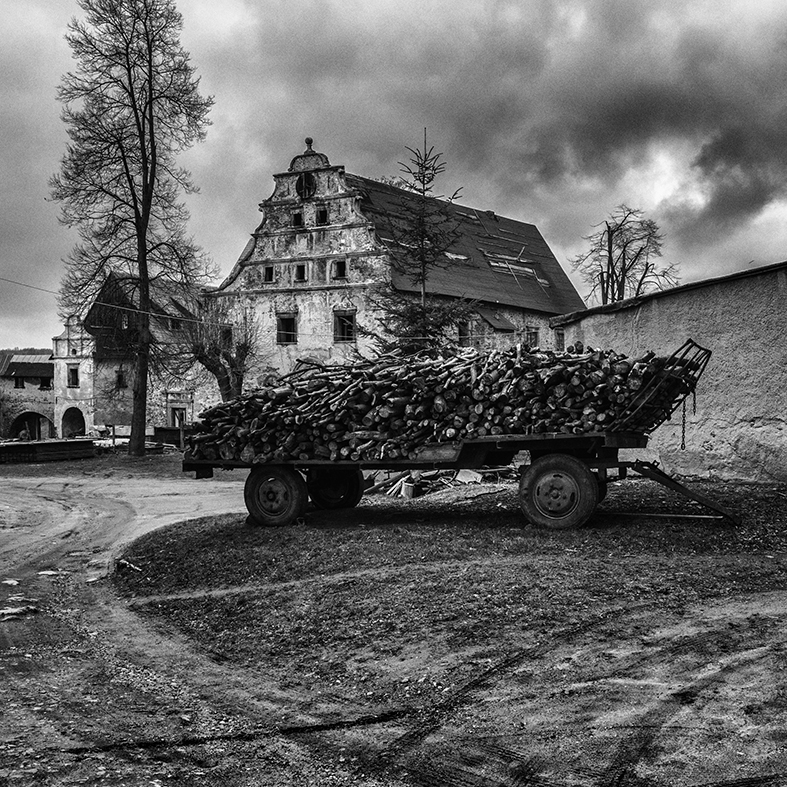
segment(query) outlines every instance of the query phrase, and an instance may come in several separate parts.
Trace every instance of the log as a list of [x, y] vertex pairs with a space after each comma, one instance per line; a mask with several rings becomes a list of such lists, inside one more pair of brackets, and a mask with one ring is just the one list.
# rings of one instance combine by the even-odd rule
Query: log
[[562, 353], [530, 352], [520, 347], [484, 353], [468, 348], [449, 355], [422, 354], [405, 358], [392, 355], [351, 365], [321, 366], [310, 364], [281, 379], [277, 385], [263, 388], [204, 411], [188, 444], [189, 459], [240, 461], [247, 464], [274, 461], [307, 461], [311, 459], [355, 461], [414, 458], [425, 444], [494, 435], [555, 433], [585, 434], [615, 428], [639, 392], [648, 388], [654, 421], [691, 388], [691, 361], [665, 368], [666, 359], [650, 353], [636, 360], [617, 353], [575, 346]]

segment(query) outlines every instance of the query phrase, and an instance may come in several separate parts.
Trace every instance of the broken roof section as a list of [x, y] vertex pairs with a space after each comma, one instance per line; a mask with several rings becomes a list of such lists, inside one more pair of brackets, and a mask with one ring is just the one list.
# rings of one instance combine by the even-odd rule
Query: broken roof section
[[[555, 315], [584, 309], [584, 303], [537, 228], [533, 225], [443, 200], [448, 217], [459, 224], [461, 234], [446, 255], [450, 263], [446, 267], [433, 269], [429, 274], [428, 291], [432, 294], [466, 298], [489, 304], [505, 305]], [[408, 205], [414, 205], [420, 196], [394, 186], [347, 173], [346, 178], [349, 187], [357, 190], [361, 197], [360, 209], [375, 225], [377, 235], [384, 244], [392, 241], [391, 224], [408, 221]], [[415, 292], [419, 289], [406, 277], [394, 271], [393, 284], [399, 290]]]

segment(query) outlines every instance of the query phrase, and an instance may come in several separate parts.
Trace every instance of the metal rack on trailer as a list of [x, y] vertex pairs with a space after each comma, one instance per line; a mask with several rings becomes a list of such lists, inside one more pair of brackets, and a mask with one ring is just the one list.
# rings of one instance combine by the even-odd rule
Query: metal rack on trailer
[[457, 470], [509, 464], [519, 452], [528, 451], [531, 462], [523, 466], [519, 486], [519, 504], [526, 519], [536, 526], [558, 529], [577, 527], [585, 523], [606, 494], [607, 484], [625, 478], [630, 470], [666, 486], [737, 523], [739, 518], [733, 512], [668, 476], [653, 462], [621, 460], [620, 449], [644, 449], [648, 443], [648, 434], [670, 416], [693, 391], [712, 353], [689, 340], [668, 358], [659, 375], [643, 387], [611, 429], [604, 431], [501, 435], [425, 445], [414, 459], [389, 459], [358, 461], [315, 459], [253, 464], [232, 460], [183, 459], [183, 471], [195, 471], [197, 478], [212, 477], [214, 468], [250, 470], [243, 494], [251, 522], [262, 525], [288, 525], [303, 514], [310, 498], [316, 508], [333, 509], [356, 507], [364, 492], [363, 469], [434, 469]]

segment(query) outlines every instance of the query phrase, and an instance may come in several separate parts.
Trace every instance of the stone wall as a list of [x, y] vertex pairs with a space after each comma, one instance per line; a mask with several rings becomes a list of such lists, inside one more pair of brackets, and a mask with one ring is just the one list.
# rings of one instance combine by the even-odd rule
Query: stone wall
[[654, 432], [651, 445], [669, 470], [680, 474], [758, 481], [787, 481], [787, 271], [787, 264], [675, 289], [626, 308], [605, 313], [594, 311], [565, 325], [567, 342], [579, 340], [591, 346], [637, 355], [652, 349], [658, 353], [671, 353], [689, 337], [714, 353], [697, 389], [695, 414], [690, 397], [686, 413], [685, 450], [681, 450], [682, 420], [680, 411]]

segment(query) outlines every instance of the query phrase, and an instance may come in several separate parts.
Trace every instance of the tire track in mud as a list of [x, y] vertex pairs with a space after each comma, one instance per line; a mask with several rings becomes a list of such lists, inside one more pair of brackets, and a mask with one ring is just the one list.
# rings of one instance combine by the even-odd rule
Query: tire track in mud
[[138, 596], [127, 600], [127, 606], [132, 609], [161, 603], [198, 600], [204, 598], [220, 598], [235, 595], [294, 589], [315, 585], [336, 585], [364, 578], [385, 579], [399, 576], [405, 571], [414, 569], [421, 573], [434, 573], [446, 570], [486, 567], [514, 566], [543, 563], [543, 558], [516, 556], [504, 558], [481, 558], [466, 560], [437, 561], [428, 563], [412, 562], [395, 565], [366, 568], [292, 580], [272, 581], [239, 585], [223, 588], [210, 589], [206, 588], [162, 594]]
[[444, 699], [428, 708], [419, 711], [420, 721], [409, 730], [389, 744], [385, 752], [385, 757], [392, 760], [402, 757], [405, 753], [421, 743], [427, 736], [439, 729], [445, 718], [470, 701], [473, 694], [509, 673], [528, 660], [545, 656], [561, 643], [567, 643], [577, 636], [586, 633], [620, 615], [626, 613], [638, 613], [658, 606], [658, 602], [644, 602], [633, 606], [612, 608], [580, 624], [562, 629], [554, 634], [548, 641], [518, 650], [466, 681]]
[[651, 782], [642, 779], [634, 774], [634, 768], [646, 755], [653, 742], [667, 723], [685, 707], [692, 704], [699, 699], [701, 693], [741, 669], [769, 656], [773, 648], [785, 642], [773, 643], [775, 644], [750, 649], [713, 672], [694, 681], [685, 684], [675, 691], [671, 692], [640, 716], [634, 733], [620, 742], [598, 783], [602, 787], [647, 787]]
[[[613, 615], [625, 613], [627, 617], [655, 605], [643, 604], [636, 609], [612, 610], [596, 619], [563, 631], [549, 643], [519, 651], [467, 682], [448, 698], [434, 706], [419, 723], [390, 744], [384, 755], [392, 762], [401, 761], [415, 783], [425, 787], [561, 787], [561, 783], [540, 777], [543, 771], [536, 758], [500, 746], [464, 741], [466, 747], [490, 754], [482, 763], [485, 771], [493, 761], [506, 763], [508, 775], [492, 777], [467, 766], [467, 750], [452, 756], [439, 751], [444, 744], [426, 747], [428, 755], [418, 748], [429, 734], [435, 732], [452, 712], [462, 706], [473, 692], [486, 686], [529, 658], [543, 656], [561, 645], [603, 623]], [[654, 782], [637, 776], [635, 769], [668, 723], [684, 708], [699, 700], [703, 692], [737, 672], [765, 659], [787, 644], [787, 640], [770, 641], [769, 631], [780, 623], [776, 617], [752, 615], [745, 621], [751, 625], [737, 631], [734, 648], [745, 642], [746, 649], [728, 657], [721, 667], [681, 686], [658, 701], [635, 721], [620, 728], [635, 731], [621, 740], [606, 767], [586, 772], [587, 784], [596, 787], [654, 787]], [[730, 631], [715, 628], [689, 635], [650, 652], [637, 654], [613, 669], [593, 676], [583, 683], [599, 682], [627, 674], [646, 665], [667, 663], [670, 658], [729, 641]], [[769, 774], [761, 776], [707, 783], [696, 787], [787, 787], [787, 774]], [[759, 625], [754, 640], [769, 639], [767, 643], [753, 646], [751, 624]], [[527, 768], [519, 772], [515, 766], [526, 762]], [[768, 625], [762, 629], [763, 618]]]

